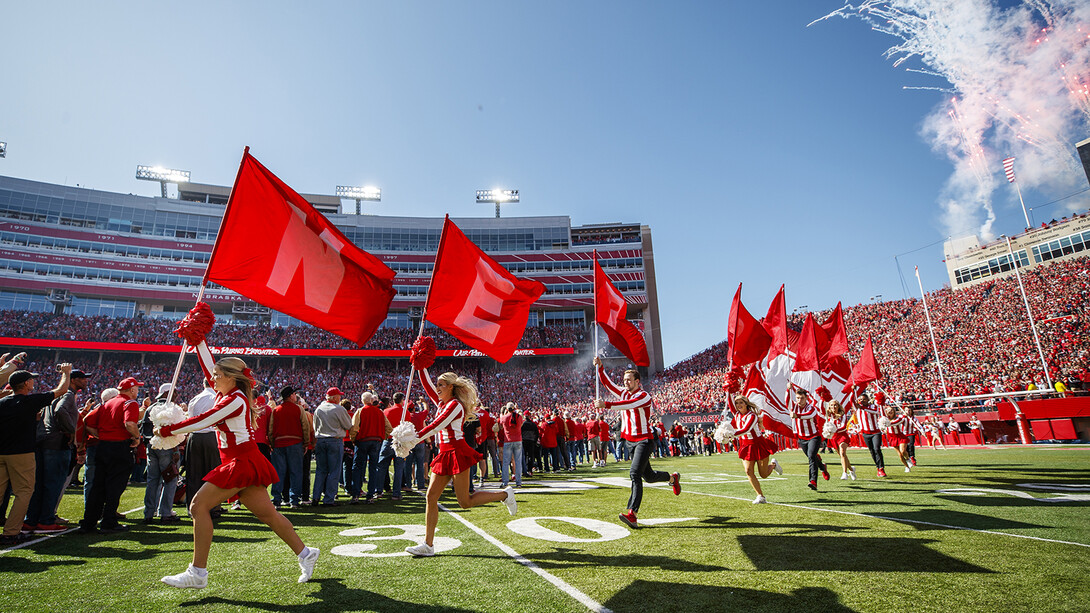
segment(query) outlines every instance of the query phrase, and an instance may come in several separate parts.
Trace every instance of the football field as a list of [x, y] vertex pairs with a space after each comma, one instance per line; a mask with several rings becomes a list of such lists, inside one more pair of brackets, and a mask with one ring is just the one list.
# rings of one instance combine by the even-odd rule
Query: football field
[[[919, 466], [907, 475], [886, 448], [888, 478], [878, 479], [866, 450], [851, 450], [859, 480], [843, 481], [831, 455], [832, 481], [819, 481], [819, 492], [808, 490], [804, 455], [798, 450], [777, 453], [786, 474], [762, 481], [769, 505], [750, 504], [754, 496], [735, 454], [651, 460], [655, 469], [682, 473], [683, 493], [675, 497], [665, 484], [646, 488], [638, 530], [627, 528], [616, 519], [628, 500], [627, 463], [526, 480], [518, 496], [520, 510], [512, 518], [501, 503], [460, 511], [452, 494], [444, 498], [433, 558], [412, 558], [402, 552], [423, 534], [424, 500], [414, 493], [397, 502], [285, 511], [306, 543], [323, 551], [311, 583], [299, 585], [295, 555], [247, 511], [231, 511], [217, 522], [205, 590], [179, 590], [160, 583], [159, 577], [184, 571], [192, 552], [190, 522], [167, 526], [141, 524], [143, 486], [130, 486], [121, 500], [133, 529], [125, 534], [85, 536], [70, 532], [39, 539], [0, 553], [0, 600], [3, 611], [385, 611], [917, 611], [1087, 611], [1090, 605], [1090, 445], [918, 450]], [[71, 488], [61, 506], [61, 515], [74, 520], [82, 515], [82, 495]]]

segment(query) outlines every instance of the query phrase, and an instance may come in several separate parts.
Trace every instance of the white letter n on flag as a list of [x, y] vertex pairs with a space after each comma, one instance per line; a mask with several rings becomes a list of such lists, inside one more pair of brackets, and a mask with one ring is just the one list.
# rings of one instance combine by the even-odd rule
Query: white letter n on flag
[[494, 320], [483, 318], [490, 314], [496, 319], [500, 319], [504, 300], [514, 293], [515, 287], [512, 282], [496, 273], [484, 260], [478, 259], [476, 263], [476, 277], [464, 306], [453, 321], [456, 326], [488, 343], [493, 344], [502, 326]]
[[267, 283], [268, 288], [286, 297], [289, 287], [299, 274], [303, 275], [303, 294], [300, 298], [304, 304], [324, 313], [329, 312], [345, 274], [345, 268], [339, 252], [344, 244], [325, 229], [320, 236], [306, 226], [304, 214], [289, 202], [292, 212], [277, 250], [277, 256]]

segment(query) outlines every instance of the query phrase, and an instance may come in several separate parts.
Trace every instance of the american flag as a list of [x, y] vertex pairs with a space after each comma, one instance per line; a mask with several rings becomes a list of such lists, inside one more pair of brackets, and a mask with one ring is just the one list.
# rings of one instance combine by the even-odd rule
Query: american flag
[[1015, 158], [1013, 157], [1009, 157], [1003, 160], [1003, 166], [1008, 182], [1013, 183], [1015, 182], [1015, 175], [1013, 170]]

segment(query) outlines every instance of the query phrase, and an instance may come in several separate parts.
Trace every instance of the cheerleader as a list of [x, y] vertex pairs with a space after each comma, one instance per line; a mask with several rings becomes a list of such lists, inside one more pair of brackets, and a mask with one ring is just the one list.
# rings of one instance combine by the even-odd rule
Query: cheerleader
[[922, 425], [914, 415], [914, 410], [910, 407], [903, 407], [902, 409], [907, 419], [906, 433], [907, 439], [906, 452], [910, 465], [914, 468], [917, 464], [915, 457], [915, 448], [916, 436], [924, 437], [926, 434]]
[[160, 579], [168, 585], [180, 588], [203, 588], [207, 586], [207, 564], [213, 533], [213, 525], [210, 511], [237, 494], [239, 501], [278, 535], [296, 553], [301, 573], [297, 582], [304, 583], [311, 579], [320, 549], [305, 546], [289, 520], [279, 513], [273, 505], [266, 488], [279, 480], [276, 471], [259, 449], [255, 439], [253, 425], [255, 421], [253, 396], [254, 380], [244, 361], [234, 357], [226, 357], [215, 363], [202, 337], [195, 345], [202, 370], [216, 392], [215, 405], [211, 410], [179, 423], [157, 427], [155, 434], [165, 437], [193, 432], [212, 427], [216, 430], [221, 464], [204, 477], [205, 482], [193, 499], [189, 511], [193, 521], [194, 549], [192, 562], [184, 572]]
[[826, 423], [823, 433], [828, 441], [829, 446], [837, 451], [841, 460], [842, 468], [841, 480], [856, 479], [854, 468], [846, 455], [849, 444], [848, 426], [852, 419], [851, 415], [845, 413], [840, 401], [832, 400], [826, 404]]
[[735, 410], [732, 423], [735, 432], [734, 439], [737, 445], [738, 455], [741, 460], [748, 479], [757, 496], [752, 504], [762, 504], [767, 502], [755, 472], [765, 479], [774, 471], [781, 476], [784, 472], [774, 457], [770, 457], [779, 449], [772, 440], [761, 435], [759, 424], [759, 411], [757, 406], [745, 396], [734, 396], [733, 403]]
[[819, 472], [825, 480], [829, 480], [829, 474], [826, 466], [819, 454], [822, 439], [817, 426], [817, 418], [820, 412], [818, 404], [810, 399], [809, 392], [802, 388], [795, 388], [795, 402], [790, 408], [790, 414], [793, 424], [793, 430], [798, 440], [799, 447], [803, 450], [809, 462], [809, 482], [808, 487], [812, 490], [817, 491], [817, 479]]
[[860, 426], [863, 439], [870, 452], [877, 470], [877, 477], [887, 477], [884, 468], [884, 458], [881, 447], [882, 443], [882, 435], [877, 423], [882, 414], [880, 409], [872, 405], [870, 397], [866, 394], [860, 394], [856, 400], [855, 417]]
[[885, 415], [889, 422], [885, 430], [887, 444], [895, 449], [901, 462], [904, 466], [906, 474], [911, 472], [907, 451], [908, 436], [911, 426], [907, 415], [903, 414], [898, 414], [897, 410], [892, 406], [885, 408]]
[[478, 491], [470, 493], [470, 469], [483, 459], [483, 455], [468, 444], [463, 436], [462, 425], [471, 414], [465, 408], [477, 406], [477, 390], [473, 382], [452, 372], [442, 373], [434, 385], [427, 370], [420, 369], [420, 380], [426, 394], [437, 407], [437, 416], [418, 433], [417, 443], [438, 434], [440, 449], [430, 465], [432, 474], [427, 490], [426, 525], [425, 542], [405, 549], [411, 555], [419, 557], [434, 556], [434, 535], [438, 520], [439, 508], [439, 499], [447, 485], [452, 481], [460, 508], [471, 508], [485, 503], [503, 501], [511, 515], [516, 515], [517, 507], [513, 488], [509, 487], [502, 491]]
[[932, 415], [927, 421], [927, 431], [930, 438], [932, 447], [938, 445], [941, 449], [946, 450], [945, 442], [942, 439], [942, 433], [936, 417]]

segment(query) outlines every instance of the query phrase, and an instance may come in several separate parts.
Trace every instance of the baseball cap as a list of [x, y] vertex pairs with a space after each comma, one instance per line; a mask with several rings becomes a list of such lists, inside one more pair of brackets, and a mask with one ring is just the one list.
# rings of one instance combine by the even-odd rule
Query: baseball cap
[[289, 385], [284, 387], [280, 391], [280, 395], [283, 400], [287, 399], [298, 390], [293, 387]]
[[345, 394], [338, 388], [335, 386], [329, 388], [326, 392], [326, 397], [333, 396], [344, 396]]
[[39, 373], [35, 373], [24, 370], [18, 370], [11, 374], [8, 380], [9, 385], [14, 389], [17, 386], [30, 379], [40, 377]]
[[94, 376], [93, 373], [87, 373], [81, 370], [75, 369], [70, 372], [70, 378], [90, 378]]
[[133, 377], [128, 377], [121, 381], [118, 385], [118, 389], [122, 391], [129, 389], [133, 387], [139, 387], [147, 385], [143, 382], [139, 381]]
[[158, 391], [157, 398], [161, 398], [164, 397], [172, 391], [172, 387], [170, 383], [164, 383], [159, 386]]

